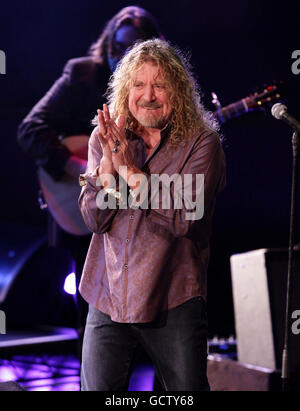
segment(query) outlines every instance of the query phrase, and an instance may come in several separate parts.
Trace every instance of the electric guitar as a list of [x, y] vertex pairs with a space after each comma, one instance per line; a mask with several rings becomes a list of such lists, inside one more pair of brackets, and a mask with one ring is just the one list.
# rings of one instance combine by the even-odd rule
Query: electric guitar
[[[78, 199], [81, 189], [78, 180], [66, 174], [63, 178], [58, 181], [54, 181], [52, 177], [41, 167], [38, 170], [38, 176], [45, 203], [40, 201], [41, 208], [48, 208], [57, 224], [65, 231], [74, 235], [85, 235], [90, 233], [85, 224], [81, 215], [78, 204]], [[223, 124], [234, 118], [242, 115], [254, 110], [258, 110], [276, 102], [282, 98], [282, 83], [275, 83], [265, 87], [261, 92], [257, 92], [222, 108], [216, 96], [213, 92], [213, 102], [217, 108], [214, 115], [222, 125]], [[77, 135], [64, 138], [62, 142], [73, 154], [83, 159], [87, 160], [88, 154], [88, 145], [89, 135]]]
[[274, 84], [266, 86], [262, 91], [253, 93], [246, 97], [222, 108], [215, 93], [212, 93], [213, 99], [212, 101], [215, 105], [217, 109], [214, 113], [214, 115], [218, 120], [221, 125], [228, 121], [234, 118], [255, 110], [259, 110], [264, 108], [282, 99], [283, 89], [283, 82], [274, 82]]
[[[58, 181], [56, 181], [40, 166], [37, 171], [43, 198], [39, 197], [40, 208], [43, 209], [47, 208], [56, 222], [64, 231], [77, 236], [89, 234], [90, 233], [83, 220], [78, 204], [78, 199], [81, 189], [78, 179], [66, 174]], [[60, 142], [67, 147], [74, 155], [86, 160], [88, 159], [88, 147], [89, 135], [78, 135], [66, 137]]]

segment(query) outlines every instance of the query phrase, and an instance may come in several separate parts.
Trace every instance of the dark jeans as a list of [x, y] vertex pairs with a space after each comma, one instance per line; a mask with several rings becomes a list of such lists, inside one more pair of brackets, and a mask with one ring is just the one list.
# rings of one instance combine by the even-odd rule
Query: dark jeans
[[113, 322], [109, 316], [90, 306], [86, 326], [83, 345], [83, 352], [81, 374], [81, 390], [86, 391], [127, 391], [133, 359], [138, 345], [141, 344], [153, 362], [158, 377], [164, 390], [197, 391], [209, 391], [209, 386], [206, 375], [207, 355], [207, 325], [206, 304], [203, 298], [196, 297], [175, 308], [160, 314], [156, 321], [144, 324], [126, 324]]

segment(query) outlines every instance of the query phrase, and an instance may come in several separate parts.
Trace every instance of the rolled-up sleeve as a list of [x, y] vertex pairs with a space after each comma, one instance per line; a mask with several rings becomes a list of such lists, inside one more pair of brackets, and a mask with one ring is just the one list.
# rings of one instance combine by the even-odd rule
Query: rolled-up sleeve
[[102, 234], [108, 231], [111, 225], [113, 219], [118, 211], [118, 207], [112, 208], [100, 209], [100, 203], [104, 200], [103, 193], [103, 187], [100, 183], [98, 175], [98, 168], [102, 155], [102, 150], [95, 128], [89, 140], [88, 160], [85, 178], [86, 183], [82, 188], [78, 201], [79, 207], [85, 223], [89, 230], [97, 234]]

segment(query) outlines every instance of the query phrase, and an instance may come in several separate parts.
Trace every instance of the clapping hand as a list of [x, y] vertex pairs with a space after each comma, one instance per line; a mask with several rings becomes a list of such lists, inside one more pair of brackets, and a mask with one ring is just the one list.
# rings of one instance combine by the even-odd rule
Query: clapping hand
[[[131, 174], [140, 172], [135, 165], [129, 149], [129, 144], [127, 138], [126, 139], [125, 126], [126, 120], [124, 115], [119, 116], [116, 122], [111, 119], [108, 107], [105, 103], [103, 106], [103, 112], [98, 109], [98, 114], [99, 130], [98, 135], [103, 152], [103, 156], [101, 162], [103, 161], [103, 165], [102, 170], [105, 170], [105, 172], [116, 173], [120, 174], [124, 178], [126, 182]], [[127, 166], [125, 175], [124, 173], [124, 169], [120, 169], [120, 166]], [[100, 168], [100, 173], [103, 172]]]

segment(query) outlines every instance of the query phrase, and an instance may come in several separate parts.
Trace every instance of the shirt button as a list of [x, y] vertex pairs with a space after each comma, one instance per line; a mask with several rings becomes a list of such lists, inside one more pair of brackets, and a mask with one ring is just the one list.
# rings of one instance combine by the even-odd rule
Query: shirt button
[[130, 243], [128, 242], [130, 241], [127, 237], [126, 242], [126, 243]]
[[126, 263], [124, 266], [124, 269], [127, 269], [128, 267], [128, 265]]
[[134, 219], [134, 216], [132, 215], [130, 215], [130, 219]]

